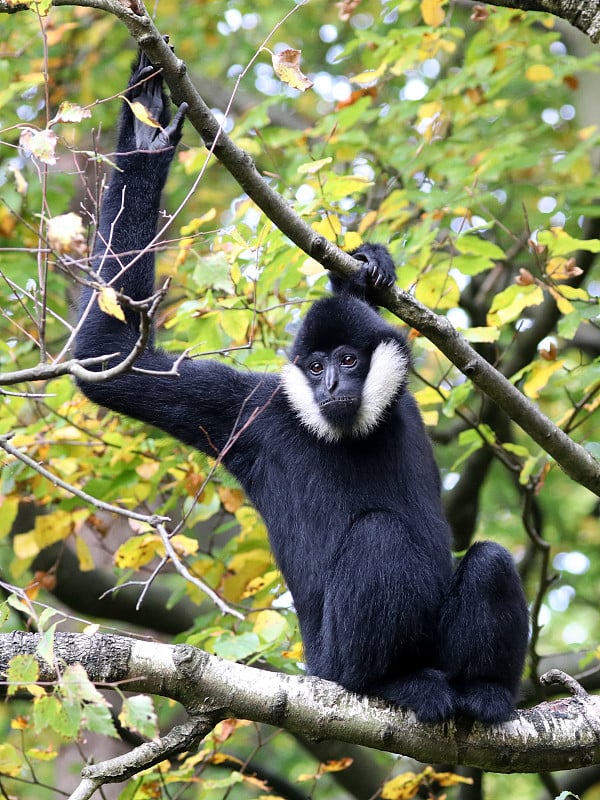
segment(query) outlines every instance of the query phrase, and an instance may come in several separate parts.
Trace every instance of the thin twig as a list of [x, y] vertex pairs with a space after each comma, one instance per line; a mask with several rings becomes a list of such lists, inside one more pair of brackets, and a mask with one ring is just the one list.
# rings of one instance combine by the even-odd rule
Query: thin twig
[[157, 515], [145, 515], [106, 503], [67, 483], [49, 471], [38, 462], [8, 443], [15, 433], [10, 433], [0, 436], [0, 447], [23, 463], [30, 467], [47, 479], [53, 484], [78, 497], [100, 509], [125, 517], [149, 524], [153, 527], [170, 520], [170, 518]]

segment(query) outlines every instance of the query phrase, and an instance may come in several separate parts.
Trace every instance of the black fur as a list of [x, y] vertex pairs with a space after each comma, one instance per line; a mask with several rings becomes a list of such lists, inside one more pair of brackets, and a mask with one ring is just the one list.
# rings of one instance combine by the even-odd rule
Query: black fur
[[[379, 696], [412, 709], [422, 721], [442, 721], [457, 712], [485, 722], [499, 722], [509, 718], [520, 678], [528, 632], [527, 612], [520, 582], [507, 551], [490, 542], [475, 545], [453, 573], [449, 530], [441, 509], [439, 476], [418, 409], [402, 378], [376, 427], [366, 435], [345, 435], [333, 442], [316, 435], [299, 420], [278, 375], [243, 372], [212, 360], [181, 360], [177, 376], [155, 374], [171, 370], [174, 359], [150, 344], [129, 372], [107, 382], [79, 384], [94, 402], [157, 426], [182, 441], [214, 456], [229, 443], [223, 462], [243, 486], [267, 524], [274, 554], [293, 596], [299, 618], [308, 672], [340, 683], [350, 690]], [[171, 125], [160, 78], [154, 77], [132, 95], [152, 105], [165, 130], [158, 133], [136, 121], [125, 104], [121, 116], [117, 166], [103, 200], [93, 262], [102, 279], [133, 299], [144, 300], [154, 292], [154, 256], [146, 252], [129, 265], [155, 235], [161, 193], [180, 133], [184, 108]], [[294, 343], [291, 354], [304, 374], [312, 365], [315, 386], [329, 368], [331, 383], [348, 386], [332, 399], [346, 402], [370, 370], [372, 354], [381, 343], [391, 342], [400, 361], [409, 353], [403, 337], [368, 305], [370, 286], [391, 285], [394, 268], [386, 248], [366, 244], [354, 253], [366, 266], [354, 282], [333, 281], [337, 296], [314, 303]], [[120, 352], [105, 364], [112, 367], [129, 352], [137, 338], [136, 313], [127, 312], [127, 325], [102, 312], [87, 289], [81, 299], [81, 316], [88, 310], [77, 338], [76, 356], [82, 358]], [[150, 72], [144, 58], [132, 75], [131, 84]], [[339, 419], [354, 418], [353, 405]], [[258, 409], [258, 416], [245, 428], [245, 422]], [[323, 372], [314, 359], [326, 361]]]

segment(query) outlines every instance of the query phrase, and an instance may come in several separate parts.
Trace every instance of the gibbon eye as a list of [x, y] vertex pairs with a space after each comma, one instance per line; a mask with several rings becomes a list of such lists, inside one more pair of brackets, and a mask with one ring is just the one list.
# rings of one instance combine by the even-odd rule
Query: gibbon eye
[[321, 374], [323, 371], [323, 365], [321, 362], [315, 361], [316, 362], [312, 362], [309, 366], [309, 369], [312, 374], [316, 376]]
[[340, 362], [341, 366], [349, 368], [355, 366], [357, 362], [357, 358], [351, 354], [347, 354], [341, 357]]

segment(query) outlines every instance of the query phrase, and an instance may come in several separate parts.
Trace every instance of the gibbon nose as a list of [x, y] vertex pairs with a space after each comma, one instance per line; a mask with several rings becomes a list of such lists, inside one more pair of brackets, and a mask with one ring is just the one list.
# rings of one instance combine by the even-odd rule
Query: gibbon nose
[[338, 384], [339, 380], [338, 371], [335, 365], [330, 364], [326, 367], [325, 376], [325, 383], [327, 390], [331, 393], [334, 391]]

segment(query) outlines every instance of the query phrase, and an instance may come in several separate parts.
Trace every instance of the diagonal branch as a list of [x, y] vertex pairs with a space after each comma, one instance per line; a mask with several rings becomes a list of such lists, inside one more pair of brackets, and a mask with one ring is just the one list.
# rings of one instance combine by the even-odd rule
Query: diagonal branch
[[[359, 263], [335, 245], [319, 235], [297, 215], [285, 199], [262, 178], [249, 154], [237, 147], [225, 133], [187, 75], [184, 63], [175, 56], [138, 0], [133, 4], [136, 12], [113, 0], [54, 0], [55, 6], [74, 5], [94, 7], [116, 15], [125, 25], [156, 67], [160, 68], [176, 104], [186, 101], [189, 105], [188, 118], [210, 149], [248, 195], [286, 236], [309, 255], [340, 277], [349, 277], [359, 269]], [[585, 448], [577, 444], [548, 418], [510, 382], [482, 358], [453, 327], [447, 318], [438, 316], [398, 287], [380, 293], [377, 301], [432, 341], [457, 368], [502, 409], [544, 450], [551, 455], [567, 475], [600, 496], [600, 465]]]

